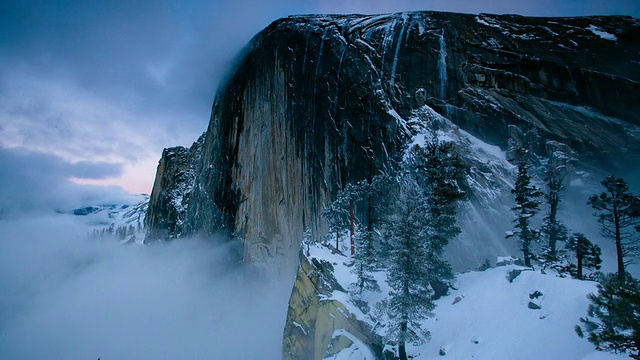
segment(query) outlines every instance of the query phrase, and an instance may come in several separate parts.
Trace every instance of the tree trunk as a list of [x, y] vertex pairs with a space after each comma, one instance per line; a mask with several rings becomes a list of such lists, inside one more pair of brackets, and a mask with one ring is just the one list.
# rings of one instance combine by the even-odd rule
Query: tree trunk
[[[530, 243], [530, 239], [531, 235], [529, 232], [528, 225], [524, 225], [526, 226], [522, 226], [521, 238], [522, 244], [522, 248], [524, 260], [524, 263], [526, 267], [531, 267], [531, 260]], [[524, 220], [522, 221], [526, 221], [528, 220]]]
[[408, 360], [405, 345], [405, 340], [404, 340], [407, 329], [407, 324], [404, 320], [401, 324], [401, 330], [400, 328], [401, 333], [400, 337], [401, 339], [399, 342], [399, 359], [402, 360]]
[[528, 245], [523, 246], [524, 263], [526, 267], [531, 267], [531, 263], [529, 247]]
[[350, 239], [351, 253], [352, 257], [355, 253], [354, 234], [354, 200], [350, 199], [349, 203], [350, 211]]
[[625, 269], [624, 264], [623, 251], [621, 239], [620, 218], [619, 210], [615, 205], [613, 209], [613, 214], [615, 230], [616, 251], [617, 255], [618, 279], [623, 282], [625, 278]]
[[557, 220], [557, 215], [559, 199], [558, 197], [553, 197], [550, 202], [549, 223], [551, 227], [549, 233], [549, 257], [552, 261], [556, 261], [556, 246], [558, 233]]
[[339, 231], [336, 231], [336, 250], [340, 251], [339, 250]]
[[369, 194], [367, 200], [367, 230], [370, 234], [373, 230], [373, 198], [371, 194]]
[[577, 278], [582, 281], [583, 275], [583, 266], [582, 264], [584, 255], [582, 253], [581, 248], [583, 245], [580, 240], [577, 240], [576, 252], [577, 264]]

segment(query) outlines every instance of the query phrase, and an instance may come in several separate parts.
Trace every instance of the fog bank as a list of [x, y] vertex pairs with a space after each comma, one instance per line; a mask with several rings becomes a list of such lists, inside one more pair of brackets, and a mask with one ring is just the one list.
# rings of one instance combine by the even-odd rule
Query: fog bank
[[228, 265], [226, 246], [202, 240], [183, 240], [157, 246], [123, 246], [109, 239], [92, 240], [85, 237], [90, 228], [80, 223], [77, 217], [62, 214], [36, 218], [0, 221], [0, 359], [198, 359], [207, 358], [230, 359], [280, 359], [280, 347], [292, 279], [275, 282], [251, 281], [243, 277], [241, 268]]

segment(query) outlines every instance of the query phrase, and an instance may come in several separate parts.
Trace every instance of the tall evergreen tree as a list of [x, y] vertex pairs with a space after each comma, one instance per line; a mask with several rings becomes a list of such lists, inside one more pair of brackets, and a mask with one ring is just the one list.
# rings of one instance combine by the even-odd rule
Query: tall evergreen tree
[[601, 251], [600, 247], [590, 242], [586, 237], [586, 236], [580, 233], [574, 233], [568, 240], [566, 244], [566, 248], [575, 252], [576, 262], [575, 268], [572, 263], [569, 269], [572, 275], [572, 276], [578, 279], [583, 279], [583, 273], [585, 268], [599, 270], [602, 261], [600, 255], [601, 255]]
[[466, 170], [453, 142], [440, 142], [436, 140], [427, 143], [425, 147], [414, 147], [411, 152], [413, 158], [410, 163], [421, 187], [426, 190], [430, 197], [429, 210], [434, 231], [432, 243], [445, 245], [460, 234], [460, 229], [456, 224], [457, 211], [456, 206], [458, 201], [465, 199], [466, 195], [465, 189], [469, 187], [466, 180]]
[[352, 272], [356, 274], [357, 280], [351, 292], [356, 299], [360, 297], [364, 291], [379, 291], [380, 288], [372, 274], [376, 269], [379, 262], [375, 245], [376, 239], [375, 227], [378, 222], [375, 214], [380, 213], [380, 205], [382, 205], [387, 201], [378, 201], [385, 197], [383, 193], [388, 191], [390, 184], [390, 177], [385, 174], [378, 174], [368, 181], [362, 181], [357, 184], [359, 199], [366, 202], [366, 226], [358, 225], [355, 238], [355, 252], [352, 257], [354, 261], [354, 268]]
[[358, 299], [362, 296], [364, 291], [379, 291], [380, 287], [372, 274], [376, 269], [376, 250], [374, 245], [373, 232], [366, 229], [359, 225], [358, 224], [355, 236], [355, 244], [356, 248], [355, 253], [353, 256], [353, 265], [354, 267], [352, 271], [357, 276], [357, 280], [350, 292]]
[[555, 150], [550, 155], [546, 162], [544, 174], [544, 179], [546, 186], [546, 190], [544, 197], [548, 206], [548, 209], [543, 220], [542, 233], [547, 237], [547, 243], [545, 244], [542, 256], [545, 263], [552, 263], [558, 260], [557, 247], [557, 242], [562, 242], [567, 240], [568, 234], [567, 228], [558, 217], [562, 194], [566, 189], [565, 178], [570, 172], [570, 164], [573, 159], [569, 154], [559, 150]]
[[391, 257], [391, 265], [389, 269], [388, 282], [392, 289], [388, 303], [388, 312], [391, 323], [387, 332], [387, 337], [398, 341], [400, 359], [407, 360], [406, 343], [421, 344], [430, 338], [430, 333], [421, 328], [421, 321], [430, 316], [435, 306], [432, 296], [432, 292], [427, 285], [430, 274], [430, 265], [429, 243], [431, 232], [426, 196], [411, 174], [402, 174], [398, 180], [398, 192], [396, 196], [395, 211], [389, 231], [390, 242], [392, 246]]
[[537, 200], [543, 193], [535, 186], [531, 182], [531, 177], [528, 172], [530, 167], [524, 158], [524, 154], [526, 154], [526, 150], [520, 148], [521, 159], [518, 163], [518, 173], [514, 189], [511, 191], [515, 196], [515, 204], [512, 209], [516, 216], [515, 221], [515, 227], [513, 231], [507, 234], [507, 238], [518, 236], [520, 248], [523, 253], [525, 266], [530, 267], [532, 258], [534, 258], [531, 248], [532, 243], [539, 239], [539, 230], [532, 228], [530, 222], [531, 218], [538, 213], [541, 202]]
[[330, 232], [335, 233], [336, 249], [339, 247], [339, 237], [341, 232], [348, 231], [352, 243], [355, 230], [354, 205], [360, 195], [359, 189], [356, 185], [349, 183], [342, 189], [337, 192], [335, 200], [330, 205], [326, 206], [323, 212], [323, 216], [327, 219]]
[[389, 229], [392, 247], [391, 262], [388, 280], [392, 289], [388, 303], [388, 312], [392, 322], [387, 335], [398, 340], [400, 359], [407, 360], [406, 347], [407, 342], [418, 344], [429, 338], [429, 333], [420, 326], [420, 321], [431, 315], [431, 311], [435, 308], [433, 288], [429, 286], [432, 282], [450, 280], [453, 276], [450, 265], [441, 257], [447, 244], [459, 234], [460, 230], [456, 225], [456, 202], [464, 198], [465, 193], [459, 185], [467, 180], [462, 164], [453, 145], [449, 143], [439, 143], [437, 140], [428, 144], [425, 148], [415, 147], [410, 150], [403, 171], [399, 176], [395, 201], [395, 213]]
[[587, 311], [587, 317], [579, 319], [583, 326], [575, 325], [575, 332], [582, 338], [587, 332], [587, 339], [601, 350], [617, 353], [628, 353], [631, 358], [640, 360], [640, 282], [629, 275], [621, 279], [616, 274], [608, 274], [598, 285], [598, 294], [589, 294], [588, 298], [591, 302]]
[[600, 212], [596, 214], [601, 227], [603, 235], [615, 241], [616, 247], [618, 278], [622, 281], [625, 276], [625, 268], [634, 258], [640, 254], [640, 238], [638, 232], [638, 228], [640, 225], [640, 200], [630, 192], [627, 183], [621, 178], [616, 178], [611, 175], [605, 178], [601, 183], [607, 190], [599, 195], [592, 195], [589, 199], [587, 203]]

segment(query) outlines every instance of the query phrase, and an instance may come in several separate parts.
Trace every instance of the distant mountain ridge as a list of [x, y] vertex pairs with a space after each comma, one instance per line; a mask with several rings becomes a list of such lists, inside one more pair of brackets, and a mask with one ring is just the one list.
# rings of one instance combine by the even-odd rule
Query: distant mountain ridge
[[[86, 224], [94, 228], [92, 236], [114, 236], [119, 239], [122, 243], [143, 243], [146, 232], [144, 226], [145, 217], [148, 211], [149, 200], [149, 196], [145, 194], [139, 194], [132, 197], [128, 203], [120, 204], [96, 204], [73, 209], [67, 212], [71, 215], [86, 218], [83, 219]], [[58, 211], [62, 213], [66, 212]]]

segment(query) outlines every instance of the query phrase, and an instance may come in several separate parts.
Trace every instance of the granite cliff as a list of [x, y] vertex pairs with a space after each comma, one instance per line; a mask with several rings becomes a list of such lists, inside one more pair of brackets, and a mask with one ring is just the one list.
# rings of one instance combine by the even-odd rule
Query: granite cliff
[[[321, 210], [346, 183], [371, 177], [400, 155], [407, 138], [406, 125], [408, 121], [442, 117], [451, 129], [483, 143], [506, 151], [509, 141], [524, 145], [544, 157], [552, 143], [570, 147], [578, 158], [578, 168], [593, 173], [615, 172], [639, 160], [640, 90], [640, 21], [629, 17], [533, 18], [510, 15], [475, 15], [429, 12], [369, 15], [296, 16], [277, 20], [253, 38], [244, 50], [233, 73], [219, 89], [206, 133], [191, 149], [175, 148], [165, 150], [160, 162], [147, 217], [148, 241], [192, 235], [210, 236], [221, 231], [240, 245], [243, 261], [294, 276], [302, 231], [309, 228], [319, 237], [327, 231]], [[451, 251], [454, 267], [476, 266], [484, 258], [510, 250], [503, 240], [510, 182], [508, 166], [489, 167], [482, 156], [473, 158], [476, 147], [469, 145], [468, 164], [475, 188], [461, 241]], [[485, 245], [472, 249], [467, 245], [475, 242]]]
[[[448, 247], [446, 256], [455, 269], [469, 269], [496, 255], [516, 254], [515, 245], [503, 239], [509, 224], [514, 173], [509, 146], [528, 147], [534, 161], [560, 151], [573, 155], [577, 170], [568, 191], [581, 196], [566, 196], [565, 207], [584, 206], [584, 197], [605, 173], [624, 173], [640, 162], [640, 21], [629, 17], [533, 18], [509, 15], [475, 15], [428, 12], [377, 15], [296, 16], [277, 20], [253, 38], [240, 55], [238, 65], [218, 91], [206, 133], [189, 148], [169, 148], [162, 153], [146, 219], [147, 242], [190, 236], [225, 237], [237, 246], [237, 258], [270, 275], [297, 276], [290, 299], [283, 343], [284, 359], [320, 359], [354, 349], [382, 357], [382, 342], [341, 296], [347, 294], [332, 275], [333, 265], [300, 252], [303, 231], [310, 229], [317, 240], [328, 232], [321, 211], [347, 183], [370, 178], [401, 157], [416, 125], [435, 130], [457, 145], [468, 169], [470, 200], [460, 209], [461, 236]], [[580, 213], [564, 213], [570, 226], [572, 215], [581, 223]]]

